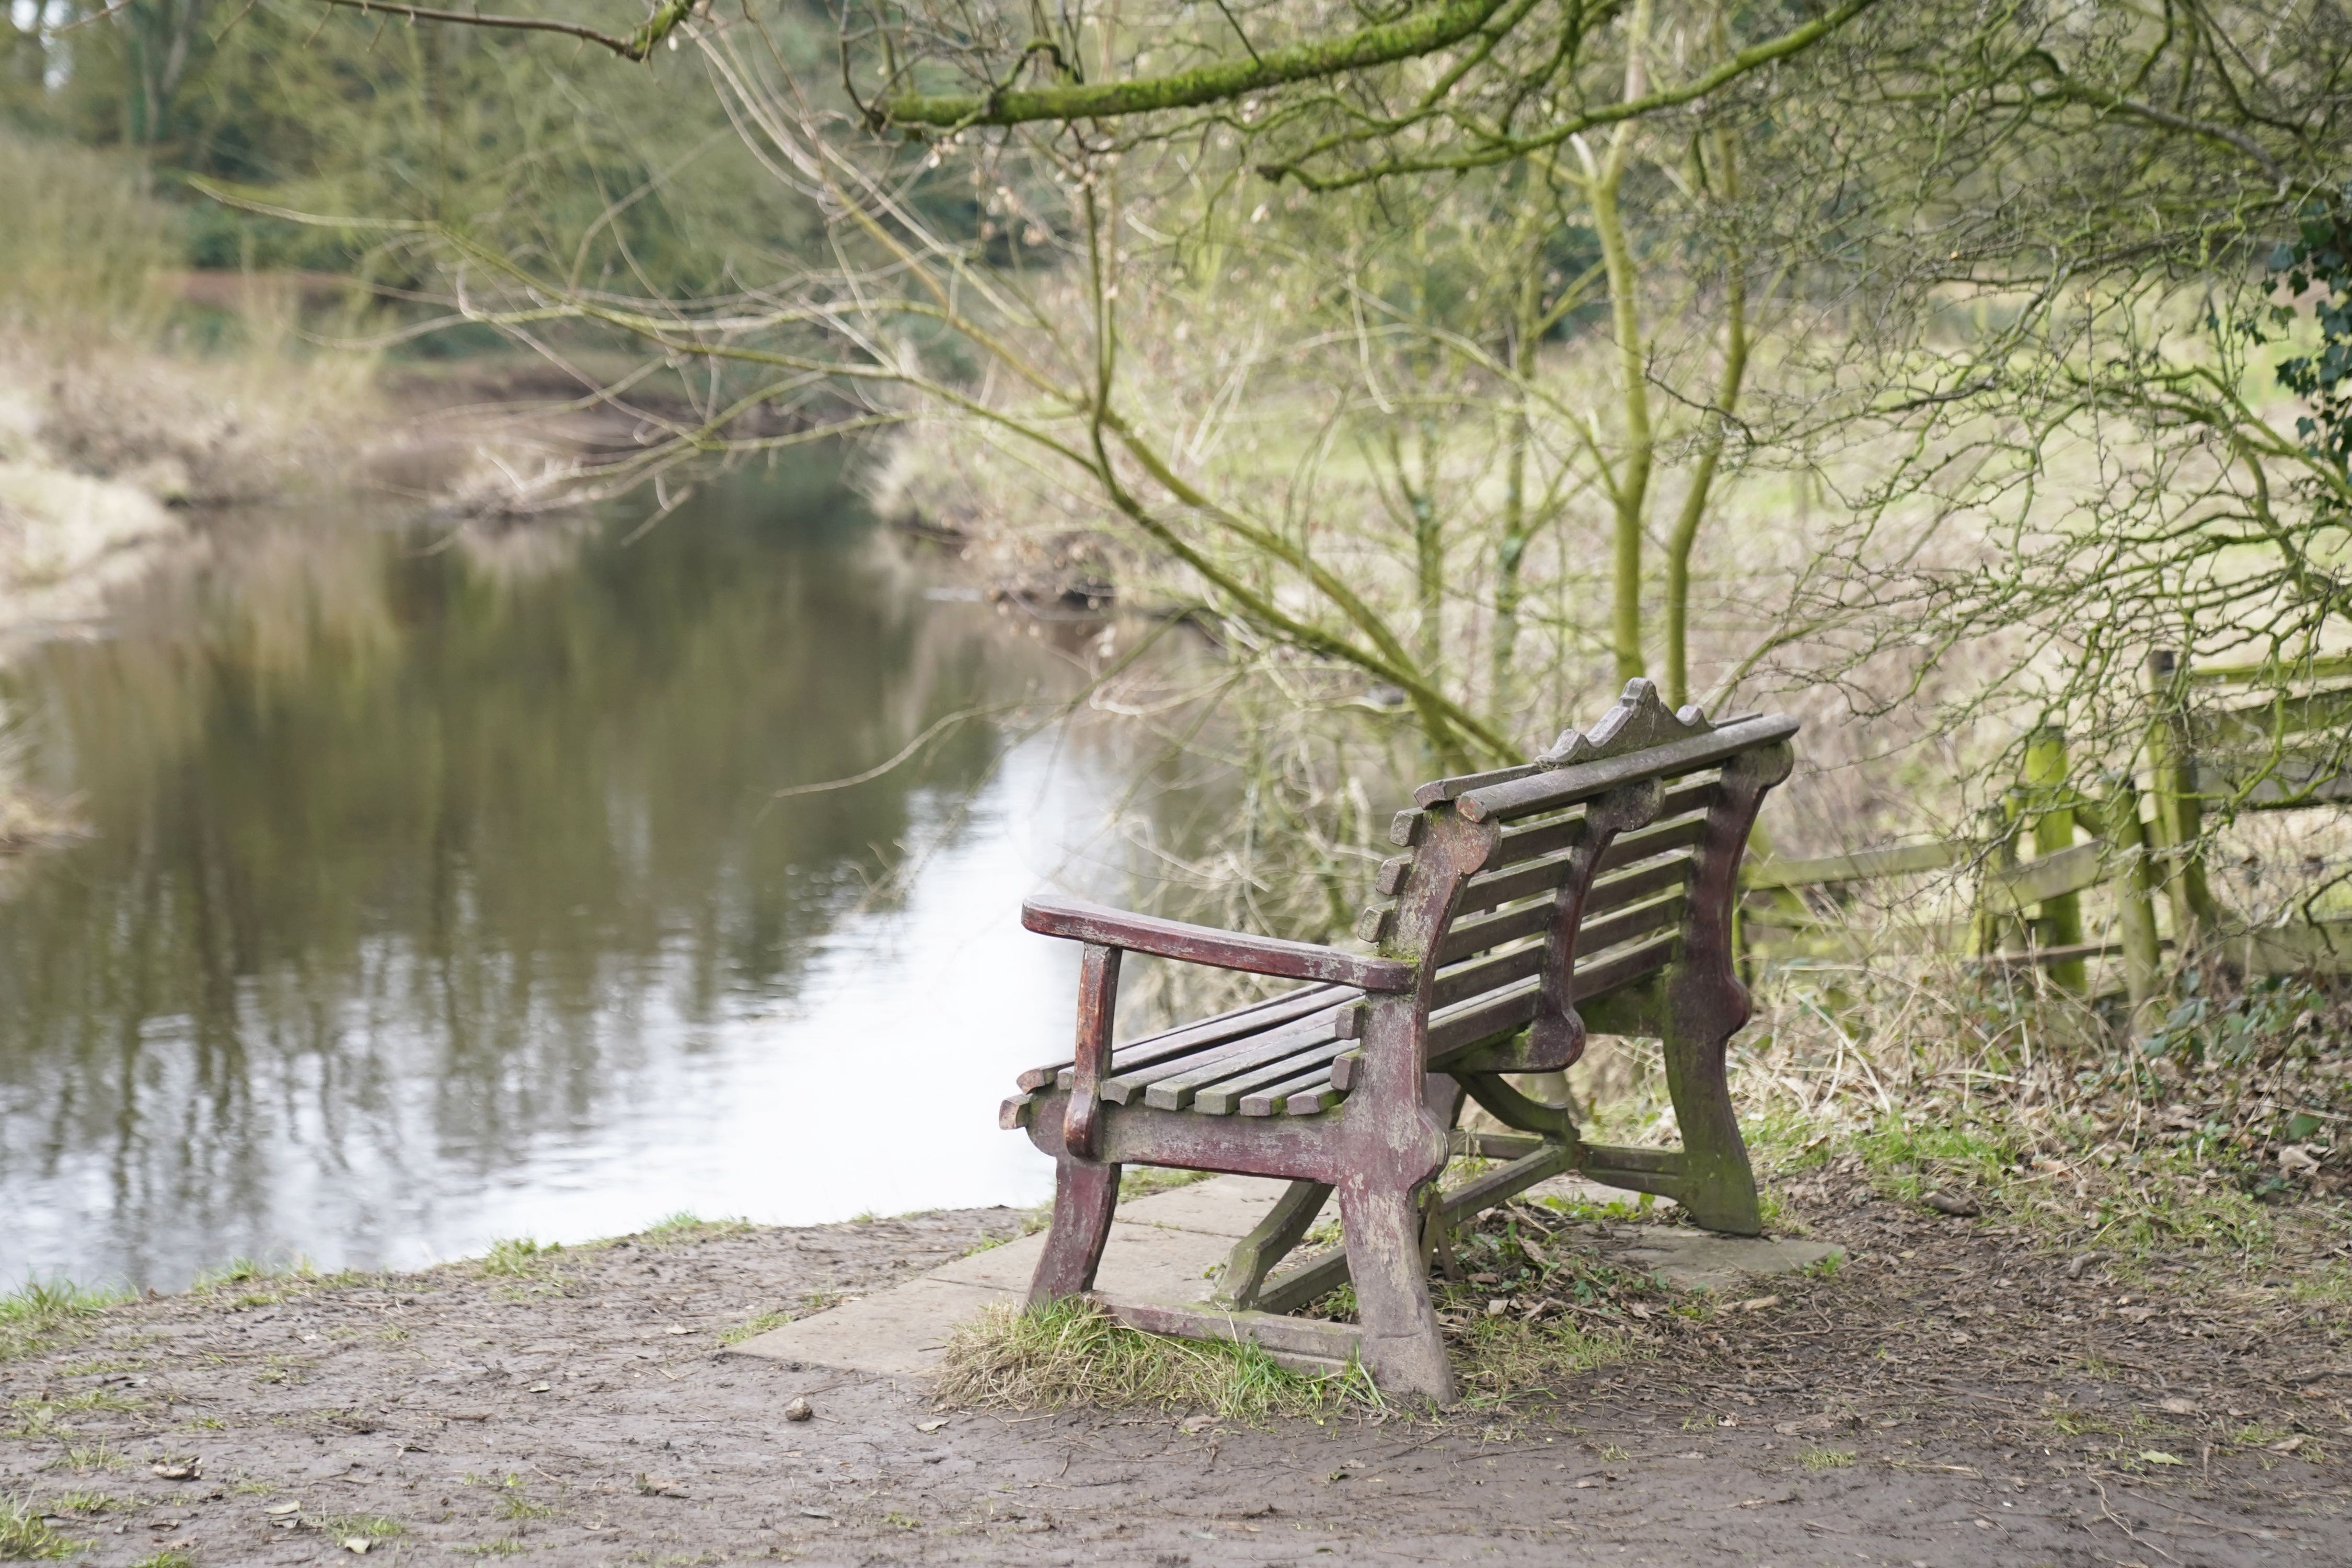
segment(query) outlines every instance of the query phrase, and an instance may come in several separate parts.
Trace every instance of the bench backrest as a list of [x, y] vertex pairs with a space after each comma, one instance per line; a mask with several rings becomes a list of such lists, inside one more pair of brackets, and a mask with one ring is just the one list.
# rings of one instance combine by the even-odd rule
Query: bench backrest
[[1383, 864], [1377, 886], [1383, 898], [1366, 910], [1355, 932], [1387, 956], [1418, 963], [1429, 1009], [1426, 1060], [1432, 1065], [1532, 1029], [1517, 1057], [1494, 1070], [1539, 1070], [1569, 1065], [1583, 1048], [1578, 1005], [1624, 991], [1678, 963], [1706, 963], [1728, 979], [1731, 910], [1738, 860], [1764, 793], [1789, 774], [1795, 720], [1774, 714], [1711, 722], [1696, 706], [1669, 711], [1648, 679], [1634, 679], [1611, 711], [1587, 732], [1569, 731], [1531, 764], [1436, 781], [1415, 791], [1416, 809], [1398, 814], [1391, 838], [1408, 852]]

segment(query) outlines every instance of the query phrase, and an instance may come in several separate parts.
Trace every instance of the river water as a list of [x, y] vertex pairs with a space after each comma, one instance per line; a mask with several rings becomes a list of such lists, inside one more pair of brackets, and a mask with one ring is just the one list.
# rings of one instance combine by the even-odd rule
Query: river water
[[0, 1282], [35, 1275], [170, 1289], [236, 1256], [346, 1267], [415, 1267], [519, 1236], [563, 1242], [633, 1230], [677, 1211], [796, 1224], [936, 1206], [1038, 1201], [1051, 1169], [993, 1116], [1016, 1071], [1066, 1047], [1076, 954], [1018, 928], [1018, 898], [1037, 887], [1115, 884], [1120, 863], [1102, 823], [1127, 774], [1107, 741], [992, 713], [952, 726], [909, 763], [856, 787], [777, 799], [777, 791], [873, 769], [947, 715], [1071, 690], [1074, 658], [937, 575], [814, 472], [706, 496], [634, 541], [635, 516], [457, 536], [332, 512], [233, 520], [155, 576], [108, 626], [29, 649], [5, 677], [30, 778], [73, 805], [89, 837], [8, 864], [0, 921]]

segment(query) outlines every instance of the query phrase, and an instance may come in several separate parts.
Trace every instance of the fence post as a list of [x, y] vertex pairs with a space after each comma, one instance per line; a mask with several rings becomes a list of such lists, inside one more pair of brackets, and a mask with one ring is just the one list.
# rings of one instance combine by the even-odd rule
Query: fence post
[[2147, 832], [2140, 815], [2140, 796], [2134, 779], [2127, 773], [2119, 776], [2102, 810], [2104, 835], [2120, 864], [2115, 884], [2118, 901], [2118, 922], [2134, 1038], [2146, 1035], [2160, 1022], [2158, 998], [2162, 986], [2160, 943], [2151, 890], [2156, 878], [2147, 848]]
[[2152, 714], [2147, 732], [2154, 813], [2154, 839], [2163, 863], [2161, 879], [2171, 910], [2179, 956], [2185, 960], [2217, 930], [2219, 911], [2205, 878], [2201, 845], [2201, 816], [2191, 734], [2185, 711], [2185, 671], [2173, 650], [2158, 649], [2147, 655], [2147, 672]]
[[[2030, 731], [2025, 747], [2023, 781], [2028, 789], [2033, 844], [2037, 857], [2045, 857], [2073, 847], [2076, 826], [2074, 809], [2065, 803], [2068, 773], [2066, 744], [2063, 727], [2044, 724]], [[2084, 939], [2079, 893], [2068, 892], [2042, 900], [2035, 925], [2042, 947], [2080, 945]], [[2053, 962], [2047, 966], [2053, 984], [2079, 993], [2088, 986], [2085, 959], [2076, 956]]]

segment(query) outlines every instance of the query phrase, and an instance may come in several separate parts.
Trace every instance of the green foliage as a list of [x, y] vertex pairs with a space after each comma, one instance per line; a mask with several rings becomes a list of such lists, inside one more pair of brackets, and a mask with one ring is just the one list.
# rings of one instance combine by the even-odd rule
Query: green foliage
[[84, 1321], [105, 1308], [128, 1299], [126, 1293], [78, 1286], [68, 1282], [31, 1281], [0, 1297], [0, 1363], [72, 1340], [80, 1332]]
[[[631, 1238], [642, 1246], [657, 1248], [738, 1234], [750, 1230], [752, 1223], [747, 1219], [738, 1218], [706, 1221], [688, 1212], [681, 1211], [666, 1217]], [[558, 1251], [560, 1247], [549, 1247], [549, 1251]]]
[[155, 273], [172, 260], [177, 248], [170, 209], [153, 197], [138, 161], [113, 153], [35, 140], [0, 130], [0, 320], [11, 314], [47, 323], [61, 315], [86, 327], [98, 322], [152, 323], [160, 314]]
[[487, 1255], [477, 1266], [478, 1273], [486, 1277], [530, 1278], [542, 1277], [551, 1270], [556, 1256], [563, 1250], [560, 1244], [542, 1245], [529, 1237], [502, 1239], [493, 1242]]
[[1333, 1376], [1313, 1376], [1285, 1369], [1254, 1342], [1191, 1342], [1139, 1332], [1118, 1322], [1092, 1302], [1072, 1297], [1033, 1310], [992, 1307], [958, 1330], [950, 1340], [937, 1394], [942, 1404], [988, 1405], [1022, 1410], [1142, 1405], [1204, 1412], [1223, 1419], [1256, 1422], [1281, 1415], [1318, 1416], [1339, 1404], [1378, 1405], [1381, 1398], [1360, 1366]]
[[1857, 1457], [1855, 1452], [1822, 1447], [1809, 1447], [1799, 1453], [1799, 1464], [1803, 1469], [1811, 1472], [1851, 1467]]
[[0, 1495], [0, 1559], [19, 1560], [58, 1559], [70, 1556], [78, 1545], [46, 1524], [41, 1509], [26, 1497]]
[[2272, 306], [2269, 315], [2273, 325], [2284, 329], [2297, 318], [2297, 300], [2308, 294], [2319, 343], [2315, 351], [2283, 359], [2275, 368], [2279, 384], [2305, 399], [2311, 412], [2296, 418], [2296, 433], [2341, 471], [2352, 463], [2352, 182], [2329, 199], [2305, 205], [2294, 238], [2278, 242], [2268, 260], [2290, 302]]

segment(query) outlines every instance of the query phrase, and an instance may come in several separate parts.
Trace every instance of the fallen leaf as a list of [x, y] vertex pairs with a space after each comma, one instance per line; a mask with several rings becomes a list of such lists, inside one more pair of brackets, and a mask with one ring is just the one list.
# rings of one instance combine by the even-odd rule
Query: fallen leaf
[[1491, 1318], [1504, 1316], [1508, 1310], [1511, 1304], [1508, 1299], [1500, 1298], [1488, 1300], [1486, 1308], [1486, 1315]]
[[684, 1498], [688, 1496], [685, 1486], [677, 1479], [664, 1476], [640, 1473], [635, 1479], [638, 1490], [646, 1495]]
[[358, 1536], [345, 1536], [340, 1542], [342, 1548], [356, 1554], [364, 1554], [370, 1550], [372, 1543], [368, 1538]]
[[786, 1406], [783, 1413], [785, 1419], [793, 1422], [804, 1422], [812, 1419], [814, 1413], [813, 1407], [804, 1396], [796, 1396]]
[[826, 1511], [814, 1508], [803, 1507], [796, 1510], [803, 1517], [829, 1520], [833, 1517]]
[[538, 1394], [551, 1392], [552, 1387], [551, 1384], [542, 1381], [529, 1385], [528, 1392]]
[[664, 1331], [669, 1335], [686, 1335], [693, 1331], [688, 1326], [677, 1324], [671, 1324]]
[[1645, 1321], [1652, 1317], [1652, 1312], [1644, 1304], [1637, 1301], [1628, 1304], [1628, 1309], [1633, 1316]]
[[264, 1511], [268, 1514], [276, 1516], [291, 1514], [299, 1512], [301, 1506], [298, 1500], [270, 1506]]
[[1781, 1299], [1777, 1293], [1740, 1301], [1733, 1306], [1732, 1310], [1743, 1312], [1755, 1312], [1780, 1305]]
[[2139, 1460], [2146, 1463], [2168, 1466], [2179, 1466], [2184, 1463], [2182, 1459], [2165, 1452], [2152, 1449], [2140, 1451], [2137, 1456]]
[[916, 1428], [919, 1433], [929, 1434], [938, 1432], [949, 1423], [944, 1419], [936, 1419], [929, 1421], [918, 1423]]
[[2199, 1407], [2193, 1400], [2175, 1396], [2165, 1398], [2159, 1402], [2159, 1408], [2168, 1414], [2183, 1415], [2192, 1415], [2199, 1413]]
[[2305, 1438], [2298, 1435], [2284, 1439], [2280, 1442], [2269, 1446], [2268, 1451], [2280, 1454], [2290, 1454], [2300, 1448], [2305, 1444]]
[[1974, 1217], [1980, 1212], [1975, 1201], [1964, 1195], [1956, 1195], [1938, 1191], [1933, 1191], [1925, 1194], [1922, 1201], [1927, 1206], [1942, 1214], [1955, 1217]]
[[1190, 1435], [1195, 1435], [1215, 1424], [1217, 1418], [1213, 1414], [1200, 1413], [1187, 1417], [1179, 1424], [1180, 1429]]
[[201, 1458], [188, 1458], [160, 1461], [151, 1466], [151, 1473], [161, 1479], [171, 1480], [185, 1480], [201, 1479]]

